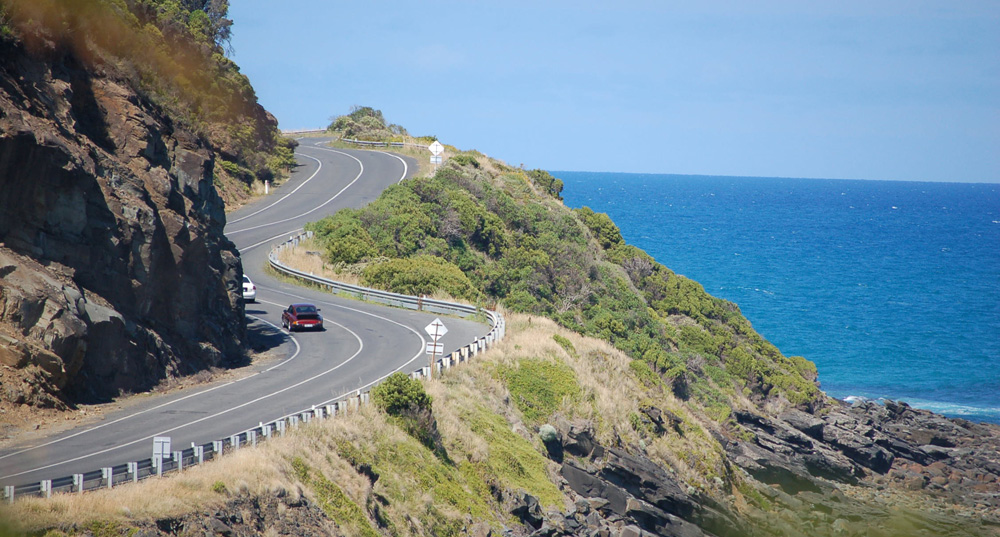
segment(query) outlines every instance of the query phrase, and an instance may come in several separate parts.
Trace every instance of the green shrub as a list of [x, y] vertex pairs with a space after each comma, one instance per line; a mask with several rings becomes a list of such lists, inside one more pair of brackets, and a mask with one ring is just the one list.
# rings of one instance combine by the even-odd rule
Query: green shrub
[[478, 293], [466, 275], [455, 265], [443, 259], [429, 256], [418, 256], [412, 258], [394, 259], [366, 267], [362, 274], [364, 285], [388, 290], [399, 293], [417, 296], [432, 294], [437, 291], [442, 291], [453, 297], [470, 300], [476, 300]]
[[597, 213], [588, 207], [583, 207], [575, 210], [574, 211], [593, 234], [602, 248], [606, 250], [610, 249], [624, 242], [621, 235], [620, 231], [607, 214], [603, 213]]
[[396, 372], [388, 377], [371, 391], [372, 402], [380, 409], [390, 415], [399, 416], [406, 410], [413, 408], [431, 410], [432, 398], [425, 391], [423, 385], [419, 380], [413, 379], [401, 372]]
[[560, 195], [564, 185], [562, 181], [554, 177], [548, 172], [544, 170], [537, 169], [527, 172], [533, 183], [537, 186], [544, 192], [558, 199], [562, 199]]
[[572, 356], [576, 356], [577, 354], [574, 346], [571, 341], [564, 337], [558, 334], [553, 334], [553, 340], [563, 348], [566, 352]]
[[503, 367], [498, 370], [498, 376], [506, 386], [514, 403], [529, 423], [540, 423], [546, 421], [559, 407], [565, 398], [574, 399], [580, 395], [580, 388], [573, 370], [563, 363], [550, 360], [530, 358], [521, 358], [515, 367]]
[[470, 155], [462, 154], [451, 157], [450, 161], [458, 165], [463, 166], [468, 166], [470, 165], [475, 168], [480, 168], [480, 162]]

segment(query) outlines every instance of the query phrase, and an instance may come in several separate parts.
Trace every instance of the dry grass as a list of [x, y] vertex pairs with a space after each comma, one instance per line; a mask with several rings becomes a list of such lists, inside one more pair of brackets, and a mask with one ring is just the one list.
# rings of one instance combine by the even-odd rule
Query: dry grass
[[[507, 337], [478, 359], [478, 365], [450, 370], [443, 378], [446, 386], [429, 388], [433, 394], [454, 396], [461, 391], [488, 403], [492, 410], [505, 416], [514, 428], [533, 440], [536, 435], [525, 427], [517, 410], [511, 405], [505, 387], [491, 375], [498, 367], [514, 367], [521, 358], [547, 358], [562, 361], [573, 370], [582, 393], [576, 402], [566, 401], [558, 412], [568, 419], [586, 419], [593, 423], [598, 440], [605, 446], [620, 444], [645, 451], [646, 456], [674, 470], [680, 480], [700, 488], [715, 487], [712, 477], [724, 474], [724, 465], [718, 445], [707, 432], [710, 427], [718, 427], [711, 420], [689, 413], [686, 405], [662, 386], [648, 387], [643, 385], [630, 369], [631, 358], [604, 341], [580, 335], [561, 328], [549, 318], [507, 313]], [[634, 429], [631, 421], [645, 405], [674, 413], [683, 420], [682, 435], [671, 430], [662, 435], [643, 434]], [[461, 438], [461, 423], [453, 424], [447, 413], [440, 413], [439, 422], [452, 438]], [[557, 334], [571, 342], [574, 352], [568, 352], [552, 338]]]
[[[316, 238], [301, 240], [298, 246], [284, 248], [279, 251], [279, 261], [287, 266], [306, 273], [346, 284], [364, 286], [360, 274], [367, 264], [361, 263], [343, 268], [348, 270], [339, 270], [334, 266], [324, 261], [322, 253], [323, 247]], [[471, 305], [475, 305], [466, 300], [458, 299], [443, 291], [439, 290], [429, 295], [425, 295], [425, 298]]]
[[301, 241], [298, 246], [284, 248], [279, 251], [279, 261], [285, 265], [313, 275], [352, 285], [361, 285], [359, 274], [349, 272], [337, 271], [323, 260], [323, 246], [315, 238]]
[[293, 492], [295, 488], [281, 462], [275, 459], [276, 450], [290, 440], [279, 439], [254, 449], [244, 449], [213, 462], [184, 470], [181, 474], [159, 479], [152, 478], [133, 484], [126, 484], [110, 490], [100, 490], [82, 494], [56, 494], [51, 499], [22, 498], [12, 504], [0, 506], [0, 518], [14, 525], [14, 530], [26, 532], [55, 527], [71, 522], [82, 523], [95, 520], [109, 521], [152, 520], [220, 507], [228, 501], [228, 495], [211, 491], [216, 481], [225, 484], [227, 491], [262, 494], [282, 488]]
[[[427, 490], [427, 476], [443, 476], [432, 453], [420, 454], [423, 448], [371, 406], [345, 417], [313, 422], [254, 449], [245, 448], [218, 461], [185, 470], [182, 474], [90, 493], [58, 495], [49, 500], [24, 499], [0, 508], [0, 519], [11, 521], [19, 531], [37, 531], [72, 523], [83, 524], [92, 521], [146, 521], [221, 508], [233, 493], [264, 495], [281, 489], [319, 501], [318, 492], [299, 482], [290, 462], [297, 459], [306, 463], [311, 471], [337, 485], [351, 501], [364, 508], [375, 494], [399, 497], [385, 512], [398, 523], [397, 533], [408, 535], [425, 533], [430, 528], [415, 526], [406, 520], [419, 520], [432, 508], [437, 519], [469, 516], [454, 511], [456, 504], [442, 505], [439, 494], [450, 494], [462, 501], [463, 494], [478, 497], [474, 484], [455, 474], [452, 481]], [[572, 368], [580, 388], [580, 396], [563, 402], [558, 415], [592, 420], [600, 443], [645, 450], [647, 456], [673, 469], [681, 481], [703, 488], [712, 487], [710, 475], [719, 475], [716, 444], [705, 431], [706, 424], [683, 410], [682, 404], [663, 388], [643, 386], [629, 369], [630, 359], [605, 342], [566, 331], [548, 319], [507, 313], [507, 338], [476, 358], [471, 364], [455, 367], [425, 386], [434, 399], [434, 414], [447, 452], [457, 465], [489, 466], [497, 460], [491, 456], [491, 441], [473, 430], [469, 410], [500, 416], [537, 453], [545, 453], [536, 431], [527, 426], [496, 373], [499, 368], [515, 366], [522, 359], [558, 360]], [[683, 437], [671, 431], [659, 437], [636, 432], [629, 420], [646, 404], [674, 412], [685, 420]], [[362, 457], [382, 467], [382, 475], [374, 485], [339, 454], [347, 446], [353, 446]], [[550, 483], [558, 482], [558, 465], [545, 462]], [[569, 352], [552, 338], [556, 333], [573, 344]], [[497, 520], [479, 507], [480, 521]], [[228, 493], [213, 492], [214, 484], [223, 482]], [[410, 459], [409, 468], [399, 462], [401, 457]]]

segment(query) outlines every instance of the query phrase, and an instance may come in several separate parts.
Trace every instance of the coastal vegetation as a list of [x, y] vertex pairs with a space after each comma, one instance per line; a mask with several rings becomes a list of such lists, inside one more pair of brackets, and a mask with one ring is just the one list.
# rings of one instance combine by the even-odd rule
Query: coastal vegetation
[[[585, 208], [571, 210], [561, 203], [562, 182], [543, 170], [521, 170], [471, 151], [456, 153], [430, 177], [418, 177], [388, 188], [377, 200], [360, 210], [346, 210], [308, 225], [322, 247], [326, 262], [338, 271], [359, 274], [362, 284], [408, 294], [442, 294], [487, 305], [500, 304], [511, 311], [548, 317], [572, 331], [606, 340], [648, 369], [651, 374], [639, 373], [668, 386], [677, 397], [694, 400], [707, 415], [725, 424], [732, 409], [769, 400], [810, 409], [823, 397], [817, 386], [815, 366], [801, 357], [786, 357], [754, 330], [735, 304], [708, 295], [698, 283], [670, 271], [641, 250], [626, 243], [608, 215]], [[374, 125], [385, 125], [381, 112], [360, 106], [331, 124], [336, 127], [367, 119]]]
[[226, 200], [234, 203], [264, 181], [281, 180], [294, 164], [295, 141], [281, 136], [274, 118], [258, 105], [255, 92], [248, 79], [227, 55], [232, 22], [228, 17], [229, 0], [77, 0], [70, 2], [55, 0], [1, 0], [0, 5], [0, 38], [24, 47], [35, 57], [53, 59], [68, 51], [72, 59], [68, 67], [83, 69], [119, 79], [144, 98], [169, 111], [172, 118], [208, 141], [218, 154], [215, 169], [217, 184]]
[[[433, 381], [422, 383], [398, 373], [372, 393], [373, 404], [334, 420], [318, 420], [252, 449], [242, 449], [211, 464], [194, 467], [176, 476], [81, 495], [58, 495], [50, 500], [28, 498], [0, 508], [0, 518], [14, 522], [18, 531], [58, 527], [66, 519], [78, 521], [82, 530], [95, 524], [134, 532], [139, 527], [201, 511], [215, 512], [241, 496], [280, 497], [288, 505], [305, 496], [347, 535], [463, 535], [476, 525], [498, 531], [517, 522], [507, 510], [512, 499], [525, 493], [537, 498], [542, 508], [563, 510], [567, 499], [556, 484], [557, 465], [547, 458], [537, 426], [562, 418], [594, 418], [597, 439], [605, 443], [643, 443], [655, 460], [671, 465], [694, 486], [708, 490], [720, 487], [711, 477], [729, 475], [701, 419], [684, 411], [683, 403], [661, 387], [643, 387], [629, 371], [630, 358], [603, 341], [575, 334], [544, 318], [510, 314], [508, 339], [478, 357], [476, 366], [449, 369]], [[635, 429], [631, 417], [652, 406], [675, 412], [685, 420], [674, 432]], [[439, 448], [422, 441], [399, 417], [432, 408], [439, 434]]]

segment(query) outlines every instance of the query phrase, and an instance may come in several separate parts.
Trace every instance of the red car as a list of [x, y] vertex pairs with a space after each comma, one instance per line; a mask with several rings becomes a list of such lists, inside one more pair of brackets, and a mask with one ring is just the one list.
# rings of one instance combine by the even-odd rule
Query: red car
[[282, 314], [282, 326], [290, 331], [302, 329], [310, 329], [323, 330], [323, 321], [322, 317], [319, 313], [320, 309], [312, 304], [291, 304]]

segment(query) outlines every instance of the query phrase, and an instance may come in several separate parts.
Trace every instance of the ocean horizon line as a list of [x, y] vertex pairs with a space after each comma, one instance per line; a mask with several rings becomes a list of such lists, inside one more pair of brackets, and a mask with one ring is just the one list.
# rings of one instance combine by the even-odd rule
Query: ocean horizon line
[[1000, 179], [993, 181], [981, 181], [959, 180], [951, 181], [908, 179], [883, 179], [859, 178], [811, 177], [779, 176], [759, 175], [691, 174], [663, 172], [631, 172], [609, 171], [575, 170], [566, 170], [546, 169], [549, 173], [557, 177], [559, 173], [574, 173], [609, 174], [635, 176], [664, 176], [694, 178], [721, 178], [744, 179], [771, 179], [817, 181], [839, 181], [876, 183], [880, 182], [891, 183], [953, 184], [986, 185], [1000, 186]]

